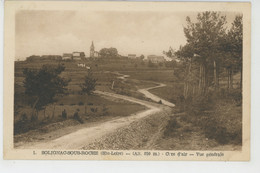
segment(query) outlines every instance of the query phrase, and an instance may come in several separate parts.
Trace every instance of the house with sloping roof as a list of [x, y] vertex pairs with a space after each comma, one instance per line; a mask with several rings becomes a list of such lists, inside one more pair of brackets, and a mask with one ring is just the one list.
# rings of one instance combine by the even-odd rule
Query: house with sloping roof
[[62, 60], [72, 60], [73, 55], [70, 53], [63, 53]]
[[136, 54], [128, 54], [128, 58], [131, 59], [135, 59], [136, 58]]
[[85, 53], [83, 52], [73, 52], [72, 55], [72, 59], [75, 60], [83, 60], [81, 59], [85, 58]]
[[156, 63], [165, 62], [166, 61], [164, 57], [162, 56], [152, 55], [148, 55], [147, 58], [147, 60], [153, 62], [151, 63]]

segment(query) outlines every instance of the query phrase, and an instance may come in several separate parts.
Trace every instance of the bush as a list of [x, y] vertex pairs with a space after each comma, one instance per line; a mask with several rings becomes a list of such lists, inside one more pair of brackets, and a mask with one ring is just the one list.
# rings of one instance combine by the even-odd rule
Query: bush
[[222, 144], [227, 144], [229, 141], [227, 130], [227, 129], [220, 124], [214, 117], [209, 117], [205, 123], [204, 128], [205, 135], [207, 138], [214, 139], [219, 143]]
[[92, 108], [90, 109], [93, 113], [97, 112], [97, 108]]
[[181, 126], [178, 122], [176, 118], [177, 117], [172, 117], [169, 121], [164, 132], [164, 136], [167, 137], [172, 136], [173, 132], [177, 129], [181, 127]]
[[85, 104], [81, 101], [77, 104], [79, 105], [83, 105]]
[[199, 97], [192, 98], [194, 97], [189, 97], [184, 100], [184, 108], [186, 112], [190, 115], [194, 115], [197, 116], [205, 113], [205, 111], [212, 110], [214, 107], [216, 99], [212, 98], [214, 96], [199, 96]]
[[20, 118], [14, 125], [14, 134], [17, 134], [26, 132], [30, 129], [28, 125], [30, 123], [28, 118], [26, 114], [24, 113], [23, 113]]
[[67, 119], [67, 113], [65, 109], [64, 110], [63, 112], [62, 110], [62, 118]]
[[102, 115], [104, 116], [108, 115], [108, 108], [104, 105], [103, 104], [102, 111]]
[[224, 96], [222, 98], [216, 94], [212, 93], [207, 96], [192, 98], [188, 97], [184, 102], [186, 115], [181, 117], [181, 120], [188, 122], [200, 127], [204, 132], [206, 137], [212, 139], [216, 140], [220, 144], [226, 144], [230, 143], [242, 145], [242, 116], [241, 112], [242, 110], [241, 106], [235, 105], [236, 102], [232, 102], [236, 99], [239, 100], [241, 95], [237, 92], [229, 93], [224, 93]]
[[84, 123], [84, 122], [82, 118], [79, 114], [79, 108], [76, 113], [75, 111], [73, 118], [78, 121], [82, 124]]
[[92, 94], [95, 89], [96, 85], [97, 79], [94, 78], [92, 73], [90, 70], [87, 75], [85, 77], [84, 83], [80, 85], [80, 86], [82, 90], [81, 92], [85, 94], [86, 93], [88, 95]]

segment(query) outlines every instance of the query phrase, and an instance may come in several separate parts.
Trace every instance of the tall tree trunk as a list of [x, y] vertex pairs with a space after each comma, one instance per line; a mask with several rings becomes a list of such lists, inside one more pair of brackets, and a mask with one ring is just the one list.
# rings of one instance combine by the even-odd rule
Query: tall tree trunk
[[189, 75], [190, 75], [191, 71], [192, 62], [190, 58], [190, 62], [188, 67], [186, 71], [186, 77], [184, 89], [184, 96], [186, 99], [189, 93], [189, 80], [188, 81], [187, 78], [189, 79]]
[[184, 87], [184, 93], [183, 93], [185, 100], [187, 98], [188, 84], [187, 80], [186, 82], [185, 80]]
[[241, 65], [240, 74], [240, 89], [242, 90], [243, 76], [243, 72], [242, 67]]
[[231, 66], [230, 73], [230, 89], [233, 89], [233, 70]]
[[38, 115], [35, 115], [35, 108], [38, 102], [39, 102], [39, 98], [37, 98], [32, 107], [31, 121], [32, 120], [34, 120], [38, 118], [36, 116]]
[[[190, 58], [190, 63], [188, 69], [188, 76], [187, 74], [189, 80], [189, 76], [191, 73], [192, 61]], [[190, 95], [189, 94], [189, 87], [190, 83], [188, 79], [187, 83], [187, 87], [186, 96]]]
[[226, 69], [227, 73], [227, 89], [229, 92], [230, 86], [230, 69], [228, 68]]
[[46, 113], [45, 115], [46, 111], [46, 106], [44, 109], [44, 120], [46, 117]]
[[206, 79], [206, 69], [205, 64], [202, 64], [202, 74], [201, 79], [202, 77], [201, 88], [201, 95], [205, 95], [206, 91], [207, 80]]
[[215, 60], [214, 61], [214, 78], [215, 92], [218, 92], [219, 88], [219, 73], [217, 72], [219, 72], [217, 64]]
[[114, 87], [114, 82], [113, 80], [111, 87], [112, 91]]
[[56, 105], [53, 106], [52, 118], [53, 120], [55, 113], [55, 109]]
[[202, 65], [200, 65], [200, 69], [199, 80], [198, 93], [200, 96], [201, 92], [202, 88], [201, 90], [202, 84]]
[[193, 85], [192, 88], [192, 94], [194, 97], [195, 93], [195, 87], [197, 86]]

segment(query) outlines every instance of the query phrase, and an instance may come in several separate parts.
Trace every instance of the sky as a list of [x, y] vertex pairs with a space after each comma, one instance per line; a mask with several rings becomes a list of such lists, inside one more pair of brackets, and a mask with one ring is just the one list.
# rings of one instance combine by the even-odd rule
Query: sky
[[[178, 49], [180, 45], [186, 44], [186, 39], [184, 35], [183, 28], [186, 24], [186, 17], [190, 16], [194, 21], [197, 13], [193, 12], [141, 12], [104, 11], [42, 11], [34, 11], [20, 11], [16, 13], [15, 30], [15, 55], [16, 60], [23, 60], [32, 55], [61, 55], [64, 53], [71, 53], [75, 51], [83, 51], [88, 56], [91, 43], [93, 41], [95, 46], [95, 50], [98, 51], [103, 48], [115, 47], [121, 55], [135, 54], [138, 55], [163, 55], [163, 50], [168, 51], [170, 46], [174, 49]], [[225, 13], [229, 26], [235, 18], [235, 13]]]

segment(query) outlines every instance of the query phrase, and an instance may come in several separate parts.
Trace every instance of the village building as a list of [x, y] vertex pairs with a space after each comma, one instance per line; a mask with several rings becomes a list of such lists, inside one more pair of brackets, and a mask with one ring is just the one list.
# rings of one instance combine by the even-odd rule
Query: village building
[[128, 58], [131, 59], [136, 59], [136, 54], [128, 54]]
[[91, 58], [95, 58], [99, 57], [99, 52], [95, 51], [95, 49], [93, 41], [92, 42], [92, 43], [90, 47], [90, 56]]
[[73, 55], [70, 53], [63, 53], [62, 60], [72, 60]]
[[63, 58], [59, 55], [42, 55], [41, 58], [43, 60], [60, 60]]
[[72, 55], [72, 59], [75, 60], [81, 60], [85, 58], [85, 53], [83, 52], [73, 52]]
[[164, 57], [163, 56], [149, 55], [147, 56], [147, 60], [153, 62], [151, 63], [156, 63], [165, 62], [166, 61]]

